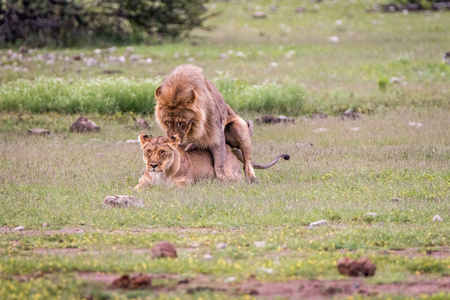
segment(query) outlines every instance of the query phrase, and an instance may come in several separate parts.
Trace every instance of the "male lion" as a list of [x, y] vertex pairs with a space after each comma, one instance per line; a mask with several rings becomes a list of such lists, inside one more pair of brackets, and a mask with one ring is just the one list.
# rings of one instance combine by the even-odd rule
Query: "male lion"
[[182, 65], [173, 70], [163, 81], [162, 85], [156, 89], [155, 95], [157, 102], [155, 110], [156, 121], [167, 136], [172, 139], [177, 134], [183, 144], [191, 143], [203, 149], [209, 149], [212, 153], [215, 176], [223, 181], [226, 177], [226, 144], [241, 150], [243, 155], [245, 176], [252, 181], [256, 180], [252, 160], [251, 140], [246, 122], [234, 112], [228, 104], [224, 102], [223, 97], [212, 83], [204, 77], [202, 68], [192, 65]]
[[[172, 141], [165, 137], [155, 137], [151, 138], [145, 134], [141, 134], [139, 138], [143, 152], [143, 159], [146, 167], [143, 175], [134, 189], [139, 189], [147, 185], [171, 184], [182, 186], [196, 181], [202, 179], [215, 178], [212, 155], [210, 151], [198, 149], [186, 151], [179, 146], [179, 138], [177, 137]], [[242, 178], [240, 161], [242, 158], [237, 150], [237, 155], [233, 154], [232, 149], [226, 144], [226, 168], [225, 179], [230, 180], [239, 180]], [[266, 169], [272, 166], [281, 158], [288, 160], [290, 155], [284, 154], [280, 154], [271, 162], [267, 164], [253, 164], [254, 167], [260, 169]]]

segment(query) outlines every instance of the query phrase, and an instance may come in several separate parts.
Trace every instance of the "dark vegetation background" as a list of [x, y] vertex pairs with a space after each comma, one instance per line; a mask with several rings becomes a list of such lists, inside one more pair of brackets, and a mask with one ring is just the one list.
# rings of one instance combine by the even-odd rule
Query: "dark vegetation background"
[[0, 45], [13, 44], [23, 44], [29, 46], [73, 46], [83, 44], [90, 44], [152, 41], [164, 38], [177, 38], [185, 32], [197, 27], [201, 27], [206, 11], [203, 6], [208, 0], [52, 0], [1, 0], [0, 5]]

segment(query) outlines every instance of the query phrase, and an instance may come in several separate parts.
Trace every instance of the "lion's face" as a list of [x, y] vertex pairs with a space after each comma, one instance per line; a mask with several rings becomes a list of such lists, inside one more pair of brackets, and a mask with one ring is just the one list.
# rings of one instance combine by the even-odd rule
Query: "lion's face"
[[171, 166], [173, 162], [174, 158], [174, 150], [175, 144], [170, 142], [168, 138], [162, 137], [157, 137], [149, 138], [146, 134], [141, 134], [139, 138], [143, 151], [143, 159], [146, 166], [146, 171], [150, 173], [155, 172], [162, 172]]
[[190, 118], [188, 112], [185, 116], [175, 116], [171, 114], [168, 114], [161, 118], [161, 120], [166, 129], [166, 133], [167, 137], [169, 137], [171, 141], [174, 141], [176, 136], [180, 137], [179, 138], [180, 142], [184, 142], [189, 134], [192, 128], [194, 118]]
[[174, 137], [177, 135], [182, 143], [188, 138], [191, 131], [195, 126], [194, 122], [198, 118], [194, 108], [197, 98], [197, 94], [194, 89], [186, 87], [178, 87], [174, 89], [169, 86], [164, 89], [160, 87], [156, 90], [155, 95], [158, 103], [156, 113], [157, 120], [159, 124], [165, 132], [166, 136], [172, 141], [174, 141]]

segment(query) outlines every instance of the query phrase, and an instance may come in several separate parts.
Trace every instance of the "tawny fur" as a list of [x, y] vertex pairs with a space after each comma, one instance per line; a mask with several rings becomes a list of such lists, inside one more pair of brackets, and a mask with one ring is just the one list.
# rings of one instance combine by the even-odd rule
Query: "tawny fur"
[[204, 77], [202, 68], [192, 65], [182, 65], [173, 70], [163, 81], [162, 85], [155, 92], [157, 103], [155, 111], [156, 120], [168, 138], [178, 135], [184, 144], [193, 143], [201, 148], [211, 150], [213, 157], [215, 174], [220, 179], [225, 179], [226, 165], [225, 166], [226, 150], [225, 143], [242, 150], [244, 161], [244, 169], [246, 177], [252, 180], [256, 179], [251, 161], [251, 141], [248, 131], [247, 123], [234, 112], [229, 105], [224, 102], [223, 98], [215, 86]]
[[[198, 149], [186, 152], [178, 145], [179, 139], [174, 142], [164, 137], [155, 137], [151, 138], [142, 133], [139, 138], [143, 151], [143, 159], [146, 167], [143, 175], [135, 187], [136, 190], [148, 185], [154, 185], [169, 184], [182, 186], [203, 179], [211, 179], [216, 178], [213, 166], [211, 151]], [[240, 159], [235, 156], [233, 150], [227, 145], [226, 162], [226, 180], [233, 181], [242, 179]], [[285, 159], [289, 159], [289, 156], [285, 154], [279, 154], [276, 159], [269, 163], [264, 165], [257, 165], [261, 169], [266, 169], [274, 165], [281, 156]]]

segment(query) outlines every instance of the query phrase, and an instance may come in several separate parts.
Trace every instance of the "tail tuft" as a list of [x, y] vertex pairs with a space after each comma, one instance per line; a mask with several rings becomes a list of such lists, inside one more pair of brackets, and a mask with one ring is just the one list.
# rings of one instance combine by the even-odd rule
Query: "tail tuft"
[[290, 155], [286, 154], [283, 154], [281, 155], [284, 160], [289, 160], [290, 159]]

